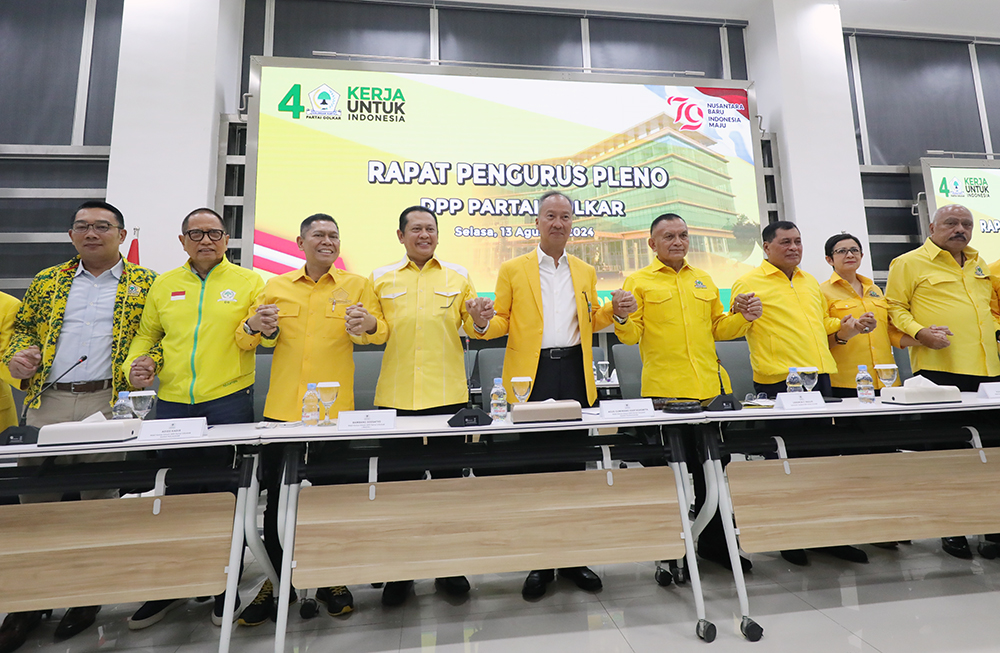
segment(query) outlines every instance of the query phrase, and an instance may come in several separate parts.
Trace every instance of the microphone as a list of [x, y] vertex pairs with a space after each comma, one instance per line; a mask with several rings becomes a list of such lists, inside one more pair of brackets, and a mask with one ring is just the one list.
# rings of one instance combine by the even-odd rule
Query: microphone
[[45, 385], [35, 394], [26, 396], [23, 405], [19, 420], [18, 426], [9, 427], [0, 433], [0, 446], [5, 445], [30, 444], [36, 443], [39, 429], [26, 425], [26, 414], [32, 402], [57, 383], [74, 369], [88, 359], [87, 355], [83, 355], [72, 365], [55, 379]]
[[709, 411], [733, 411], [742, 409], [742, 405], [732, 393], [726, 393], [723, 380], [721, 374], [721, 362], [717, 357], [717, 374], [720, 386], [720, 394], [709, 400], [705, 400], [701, 402], [704, 410]]
[[[473, 404], [472, 399], [472, 393], [471, 370], [466, 369], [467, 385], [468, 397], [467, 406], [461, 409], [447, 421], [449, 426], [459, 428], [464, 427], [488, 425], [492, 423], [492, 418], [484, 411]], [[467, 335], [463, 339], [465, 356], [463, 358], [463, 369], [468, 359], [469, 347], [469, 339]]]

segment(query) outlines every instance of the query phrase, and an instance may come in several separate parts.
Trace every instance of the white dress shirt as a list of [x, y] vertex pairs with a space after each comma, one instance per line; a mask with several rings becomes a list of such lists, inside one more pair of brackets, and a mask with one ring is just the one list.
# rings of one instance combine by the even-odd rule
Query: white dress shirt
[[555, 258], [544, 253], [539, 245], [536, 249], [539, 265], [539, 274], [543, 311], [543, 331], [541, 349], [569, 347], [581, 344], [581, 339], [576, 304], [575, 291], [566, 253], [559, 258], [557, 267]]
[[114, 314], [118, 283], [123, 273], [124, 263], [120, 260], [114, 267], [95, 277], [79, 263], [66, 303], [64, 320], [56, 346], [56, 352], [47, 382], [53, 381], [66, 371], [84, 355], [89, 358], [61, 379], [61, 383], [103, 380], [112, 379], [112, 347]]

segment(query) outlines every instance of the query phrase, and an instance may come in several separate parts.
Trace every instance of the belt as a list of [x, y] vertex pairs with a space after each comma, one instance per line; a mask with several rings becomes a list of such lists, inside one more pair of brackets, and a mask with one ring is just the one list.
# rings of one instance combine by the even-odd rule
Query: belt
[[569, 357], [578, 354], [582, 354], [582, 345], [577, 345], [572, 347], [540, 349], [540, 354], [542, 358], [547, 358], [552, 360], [556, 360]]
[[113, 379], [106, 379], [104, 380], [88, 381], [82, 382], [58, 383], [54, 384], [53, 388], [62, 391], [68, 391], [74, 393], [89, 393], [96, 392], [112, 388]]

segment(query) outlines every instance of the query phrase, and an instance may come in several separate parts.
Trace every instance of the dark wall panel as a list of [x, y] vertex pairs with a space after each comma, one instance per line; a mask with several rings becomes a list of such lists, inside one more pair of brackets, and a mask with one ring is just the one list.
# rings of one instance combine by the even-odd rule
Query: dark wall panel
[[594, 68], [615, 68], [672, 71], [703, 71], [708, 78], [723, 78], [723, 69], [720, 28], [716, 26], [617, 19], [604, 19], [590, 18], [591, 63]]
[[976, 47], [982, 85], [988, 121], [990, 126], [990, 134], [994, 152], [1000, 147], [1000, 46], [978, 44]]
[[473, 62], [582, 67], [583, 63], [581, 26], [579, 18], [565, 16], [470, 10], [441, 9], [439, 13], [440, 59]]
[[727, 30], [729, 46], [732, 79], [741, 80], [748, 80], [748, 70], [746, 58], [746, 51], [744, 39], [745, 28], [741, 27], [735, 27], [729, 26]]
[[430, 58], [429, 11], [427, 7], [420, 7], [312, 0], [278, 0], [275, 7], [274, 56], [311, 57], [313, 50], [355, 54], [381, 55], [399, 57]]
[[122, 18], [124, 0], [98, 0], [96, 7], [95, 26], [84, 140], [84, 145], [110, 145], [111, 137], [121, 36]]
[[984, 147], [968, 47], [966, 43], [869, 36], [857, 36], [857, 43], [867, 124], [873, 164], [897, 165], [914, 163], [930, 149], [982, 152]]
[[80, 59], [86, 0], [3, 0], [0, 10], [0, 143], [19, 144], [70, 144]]

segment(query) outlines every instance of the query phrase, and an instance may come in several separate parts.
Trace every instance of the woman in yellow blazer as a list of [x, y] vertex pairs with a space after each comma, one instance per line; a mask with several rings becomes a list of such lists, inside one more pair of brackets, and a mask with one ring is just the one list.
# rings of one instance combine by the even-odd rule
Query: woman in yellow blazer
[[[0, 431], [10, 426], [18, 424], [18, 417], [11, 390], [11, 384], [20, 388], [20, 381], [13, 379], [6, 365], [0, 365]], [[14, 321], [21, 302], [8, 294], [0, 292], [0, 355], [6, 349], [9, 344], [13, 330]]]
[[[889, 320], [887, 299], [872, 280], [856, 273], [864, 256], [861, 242], [851, 234], [843, 233], [830, 237], [825, 244], [826, 261], [835, 269], [830, 278], [820, 286], [828, 304], [828, 310], [831, 317], [841, 318], [850, 315], [856, 318], [867, 312], [873, 313], [878, 325], [873, 331], [856, 335], [845, 341], [837, 340], [836, 334], [830, 336], [831, 350], [839, 370], [830, 376], [834, 396], [845, 397], [856, 397], [856, 377], [859, 365], [867, 365], [877, 388], [883, 387], [873, 367], [879, 364], [895, 364], [891, 347], [903, 348], [918, 344], [916, 340], [897, 329]], [[901, 380], [897, 377], [895, 385], [899, 385]]]

